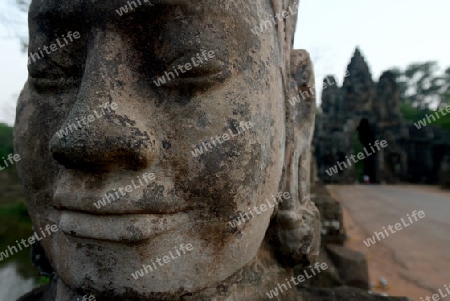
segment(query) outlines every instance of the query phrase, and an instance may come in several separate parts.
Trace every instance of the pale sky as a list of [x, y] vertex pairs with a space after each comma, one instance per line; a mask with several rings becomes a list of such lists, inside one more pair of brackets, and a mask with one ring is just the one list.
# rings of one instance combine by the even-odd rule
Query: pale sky
[[[447, 30], [450, 29], [450, 0], [376, 0], [300, 0], [300, 11], [294, 46], [309, 51], [314, 62], [317, 86], [321, 85], [323, 77], [328, 74], [332, 74], [338, 77], [338, 81], [342, 82], [343, 75], [356, 46], [359, 46], [369, 65], [375, 81], [382, 72], [395, 66], [404, 68], [411, 63], [433, 60], [437, 61], [442, 69], [450, 65], [450, 43]], [[0, 75], [0, 122], [5, 122], [12, 125], [14, 120], [16, 97], [22, 88], [27, 76], [27, 55], [20, 52], [20, 45], [18, 40], [1, 38], [5, 36], [4, 29], [0, 27]], [[0, 17], [11, 11], [11, 7], [6, 7], [5, 0], [0, 0]]]
[[368, 63], [375, 81], [377, 81], [382, 72], [395, 66], [404, 68], [411, 63], [433, 60], [437, 61], [442, 69], [450, 65], [450, 43], [447, 32], [450, 28], [450, 1], [446, 0], [350, 0], [300, 0], [299, 17], [294, 46], [309, 51], [314, 62], [316, 74], [316, 81], [321, 83], [324, 76], [328, 74], [337, 75], [341, 82], [348, 64], [356, 46], [359, 46]]

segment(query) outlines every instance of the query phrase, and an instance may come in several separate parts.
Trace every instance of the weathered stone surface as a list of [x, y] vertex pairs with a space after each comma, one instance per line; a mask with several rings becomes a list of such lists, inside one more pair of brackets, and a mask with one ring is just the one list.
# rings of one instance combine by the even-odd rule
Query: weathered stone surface
[[[322, 115], [317, 119], [314, 139], [315, 153], [319, 178], [326, 183], [352, 183], [362, 180], [363, 175], [368, 175], [372, 183], [397, 183], [406, 181], [428, 183], [438, 183], [439, 168], [442, 164], [444, 156], [450, 154], [450, 137], [449, 132], [431, 125], [418, 129], [412, 124], [408, 125], [401, 117], [400, 108], [400, 93], [393, 73], [389, 71], [384, 72], [377, 83], [373, 82], [368, 66], [359, 49], [357, 49], [348, 66], [343, 85], [339, 88], [335, 85], [328, 85], [323, 89], [322, 98]], [[371, 148], [376, 140], [385, 140], [388, 146], [379, 150], [355, 164], [352, 160], [346, 161], [353, 155], [357, 155], [364, 147], [371, 154]], [[336, 167], [338, 162], [345, 162], [337, 169], [337, 173], [327, 173], [331, 167]], [[329, 76], [324, 80], [324, 84], [334, 79]]]
[[321, 246], [326, 246], [328, 243], [343, 244], [346, 238], [346, 236], [343, 221], [343, 213], [341, 204], [331, 197], [327, 189], [319, 183], [311, 187], [311, 199], [317, 207], [320, 213], [321, 227]]
[[[314, 287], [331, 288], [346, 285], [366, 289], [368, 288], [368, 265], [364, 256], [343, 246], [346, 238], [345, 230], [343, 224], [343, 211], [340, 203], [332, 198], [326, 187], [319, 183], [315, 183], [311, 189], [311, 198], [319, 210], [321, 218], [321, 247], [318, 261], [327, 263], [328, 268], [315, 277], [307, 280], [302, 284], [307, 286]], [[295, 275], [301, 275], [302, 268], [297, 267], [293, 270]]]
[[[231, 0], [220, 4], [212, 0], [188, 3], [166, 0], [138, 2], [130, 13], [120, 15], [117, 11], [124, 3], [118, 0], [99, 3], [85, 0], [67, 0], [63, 4], [48, 0], [33, 0], [30, 9], [30, 52], [34, 53], [60, 36], [77, 29], [77, 40], [29, 64], [29, 77], [18, 101], [15, 131], [15, 148], [22, 158], [18, 169], [30, 214], [36, 229], [55, 224], [59, 231], [40, 241], [54, 271], [50, 285], [23, 297], [22, 301], [75, 301], [93, 293], [97, 301], [116, 300], [268, 300], [268, 291], [293, 276], [293, 266], [306, 267], [318, 259], [320, 240], [320, 213], [309, 197], [311, 145], [315, 117], [314, 76], [311, 60], [305, 50], [291, 50], [298, 1], [253, 1]], [[300, 293], [294, 287], [280, 294], [277, 300], [301, 300]], [[287, 11], [294, 15], [272, 22], [268, 16], [284, 16]], [[312, 92], [291, 104], [289, 100], [306, 91]], [[232, 223], [245, 212], [249, 220]], [[267, 27], [259, 32], [251, 31], [261, 24]], [[203, 146], [201, 153], [191, 151]], [[166, 75], [165, 83], [157, 80]], [[218, 134], [223, 140], [213, 140]]]
[[375, 99], [375, 86], [368, 66], [359, 49], [356, 49], [354, 54], [347, 68], [348, 77], [345, 77], [343, 85], [341, 89], [345, 106], [346, 112], [352, 112], [356, 113], [370, 111], [372, 108], [373, 103]]
[[[318, 174], [320, 179], [327, 183], [353, 183], [358, 180], [360, 176], [356, 173], [355, 165], [350, 166], [346, 162], [347, 168], [342, 166], [337, 174], [329, 175], [326, 171], [329, 167], [333, 166], [338, 162], [344, 162], [348, 159], [345, 157], [351, 154], [354, 143], [354, 139], [359, 139], [361, 144], [368, 147], [370, 143], [374, 141], [377, 130], [375, 121], [375, 117], [372, 111], [372, 107], [375, 102], [376, 97], [375, 88], [368, 66], [359, 49], [356, 50], [347, 68], [345, 80], [342, 87], [332, 86], [328, 86], [323, 90], [324, 94], [327, 99], [339, 99], [338, 105], [333, 112], [322, 114], [316, 122], [316, 129], [314, 138], [315, 154], [318, 166]], [[376, 169], [376, 158], [373, 156], [365, 159], [364, 170], [364, 174], [369, 174], [372, 179], [376, 178], [380, 171]]]
[[[320, 253], [318, 257], [318, 262], [327, 264], [327, 269], [323, 270], [312, 278], [307, 279], [298, 286], [300, 287], [309, 287], [332, 288], [341, 286], [345, 285], [344, 284], [340, 277], [339, 272], [334, 264], [329, 257], [325, 248], [321, 247]], [[304, 275], [304, 269], [298, 266], [294, 267], [294, 276]], [[308, 272], [308, 269], [305, 270]]]
[[332, 244], [328, 244], [326, 247], [329, 255], [332, 261], [333, 261], [344, 284], [348, 286], [357, 287], [363, 289], [368, 290], [370, 286], [369, 279], [368, 270], [368, 266], [367, 261], [365, 255], [359, 252], [354, 251], [348, 248], [338, 245]]
[[[29, 78], [19, 99], [15, 131], [15, 148], [23, 159], [18, 167], [30, 214], [36, 227], [55, 224], [61, 229], [41, 243], [57, 275], [43, 300], [73, 300], [91, 292], [100, 300], [119, 300], [212, 299], [218, 296], [229, 296], [234, 300], [265, 299], [265, 291], [291, 274], [295, 264], [307, 265], [317, 257], [320, 243], [319, 212], [306, 196], [309, 192], [310, 145], [314, 126], [315, 94], [292, 106], [286, 100], [306, 86], [314, 87], [314, 77], [309, 55], [304, 51], [291, 51], [298, 1], [230, 1], [222, 6], [210, 0], [188, 5], [168, 1], [146, 2], [121, 17], [116, 11], [123, 5], [122, 1], [94, 4], [88, 1], [66, 1], [62, 6], [46, 0], [34, 0], [30, 8], [30, 53], [35, 53], [61, 35], [77, 30], [78, 40], [29, 64]], [[236, 227], [228, 223], [250, 208], [259, 207], [279, 191], [289, 193], [290, 197], [277, 203]], [[153, 261], [180, 250], [182, 245], [192, 245], [190, 252], [183, 254], [156, 270]], [[278, 21], [259, 33], [252, 32], [255, 26], [284, 11], [295, 12], [292, 16]], [[215, 146], [198, 156], [191, 154], [193, 147], [205, 146], [205, 141]], [[92, 122], [79, 124], [101, 107], [109, 109]], [[224, 133], [235, 134], [231, 139], [213, 143], [210, 138]], [[133, 182], [141, 184], [124, 194], [120, 189]], [[140, 277], [132, 276], [138, 269], [155, 269]], [[159, 77], [166, 74], [166, 83], [156, 84]], [[186, 70], [177, 72], [177, 64], [186, 65]], [[102, 197], [105, 206], [93, 206]], [[215, 55], [208, 60], [204, 56], [211, 51]], [[119, 197], [111, 202], [107, 194]], [[298, 294], [292, 289], [286, 296]], [[186, 72], [191, 61], [192, 72]]]
[[322, 98], [322, 102], [321, 106], [323, 113], [332, 118], [331, 122], [335, 126], [336, 119], [343, 116], [343, 111], [344, 113], [345, 107], [343, 101], [343, 95], [339, 92], [339, 88], [336, 79], [332, 76], [327, 76], [323, 81], [322, 88], [323, 86]]
[[347, 287], [341, 287], [343, 288], [328, 289], [308, 288], [302, 289], [302, 293], [303, 301], [358, 301], [362, 300], [367, 301], [411, 301], [411, 299], [404, 297], [389, 297], [374, 295], [369, 294], [365, 291]]

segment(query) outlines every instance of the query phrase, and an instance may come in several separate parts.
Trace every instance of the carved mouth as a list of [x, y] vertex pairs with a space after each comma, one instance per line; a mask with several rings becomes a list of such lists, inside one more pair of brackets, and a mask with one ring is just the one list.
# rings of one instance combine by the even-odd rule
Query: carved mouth
[[173, 189], [165, 190], [164, 186], [160, 185], [151, 178], [146, 182], [143, 180], [136, 180], [136, 177], [122, 177], [119, 182], [112, 176], [108, 175], [100, 179], [85, 177], [79, 175], [75, 172], [65, 170], [56, 182], [54, 186], [54, 190], [51, 204], [57, 211], [65, 211], [65, 210], [93, 215], [131, 215], [150, 214], [157, 215], [174, 214], [191, 210], [198, 209], [198, 205], [191, 202], [187, 202], [185, 196], [181, 194], [176, 194]]
[[125, 243], [135, 243], [141, 241], [147, 240], [162, 233], [170, 231], [180, 226], [189, 223], [189, 218], [187, 213], [165, 214], [138, 214], [116, 215], [96, 215], [83, 213], [72, 211], [61, 211], [59, 226], [63, 233], [75, 237], [118, 242]]

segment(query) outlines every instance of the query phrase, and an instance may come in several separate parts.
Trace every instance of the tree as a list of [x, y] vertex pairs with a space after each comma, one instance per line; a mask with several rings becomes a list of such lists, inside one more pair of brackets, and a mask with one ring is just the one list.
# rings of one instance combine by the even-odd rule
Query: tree
[[[442, 74], [438, 74], [439, 69], [437, 63], [433, 61], [410, 64], [404, 71], [398, 68], [393, 68], [391, 71], [395, 74], [398, 87], [400, 92], [401, 108], [401, 112], [404, 119], [411, 121], [416, 121], [423, 118], [427, 114], [432, 114], [437, 109], [445, 107], [450, 104], [450, 67], [446, 69]], [[443, 116], [433, 124], [450, 130], [450, 115]]]
[[439, 91], [440, 97], [439, 103], [438, 107], [443, 107], [449, 105], [450, 105], [450, 67], [446, 69], [444, 74], [441, 78], [441, 87]]
[[31, 0], [2, 0], [0, 7], [5, 9], [0, 9], [0, 39], [19, 39], [22, 46], [22, 50], [26, 51], [28, 45], [27, 16], [28, 9], [31, 2]]
[[416, 108], [422, 111], [442, 106], [445, 104], [450, 102], [450, 67], [441, 75], [437, 74], [439, 69], [437, 62], [433, 61], [426, 62], [410, 64], [404, 71], [398, 68], [393, 68], [391, 71], [396, 75], [396, 79], [400, 92], [400, 99], [402, 103], [405, 103], [414, 108]]
[[412, 106], [422, 110], [429, 108], [431, 104], [436, 103], [439, 99], [439, 91], [440, 87], [439, 85], [440, 77], [436, 75], [438, 68], [437, 62], [433, 61], [429, 61], [424, 63], [418, 63], [412, 64], [405, 69], [404, 75], [406, 82], [406, 91], [405, 100], [411, 104]]

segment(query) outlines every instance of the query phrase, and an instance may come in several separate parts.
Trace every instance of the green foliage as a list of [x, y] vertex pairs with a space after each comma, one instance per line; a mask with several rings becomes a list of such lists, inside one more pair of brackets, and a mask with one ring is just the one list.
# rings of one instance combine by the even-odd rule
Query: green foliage
[[[433, 111], [427, 108], [428, 109], [422, 109], [416, 108], [411, 105], [407, 103], [403, 103], [400, 108], [402, 115], [405, 120], [413, 122], [417, 122], [419, 120], [424, 119], [427, 114], [429, 115], [434, 114], [435, 111]], [[432, 125], [439, 126], [440, 126], [450, 131], [450, 114], [446, 113], [445, 109], [444, 111], [447, 115], [443, 116], [445, 115], [439, 113], [440, 118], [433, 122]]]
[[404, 119], [408, 121], [415, 122], [420, 119], [424, 118], [425, 114], [427, 114], [431, 113], [431, 111], [427, 109], [423, 110], [417, 109], [419, 108], [414, 108], [411, 104], [407, 103], [402, 103], [400, 107], [400, 111]]
[[[21, 203], [17, 203], [13, 205], [0, 206], [0, 251], [4, 251], [10, 246], [17, 246], [16, 240], [27, 239], [33, 234], [31, 221], [26, 212], [25, 204]], [[21, 250], [18, 247], [18, 252], [0, 261], [0, 268], [9, 263], [15, 263], [20, 274], [27, 278], [32, 277], [36, 277], [37, 273], [32, 266], [30, 252], [31, 254], [31, 248], [25, 248]]]
[[440, 126], [450, 131], [450, 115], [448, 114], [445, 116], [439, 115], [442, 117], [432, 124], [434, 124], [438, 126]]
[[[19, 182], [16, 169], [16, 163], [15, 165], [10, 166], [5, 169], [0, 171], [0, 206], [8, 205], [22, 201], [23, 201], [21, 194]], [[13, 145], [13, 128], [7, 125], [0, 123], [0, 161], [4, 167], [2, 158], [6, 158], [10, 154], [14, 154]]]
[[31, 222], [31, 220], [28, 214], [27, 208], [23, 202], [18, 202], [11, 205], [5, 206], [1, 206], [0, 209], [0, 216], [6, 216], [13, 217], [18, 220], [21, 221], [27, 222]]
[[13, 154], [13, 128], [8, 126], [8, 125], [1, 123], [0, 124], [0, 158], [5, 157], [9, 154]]

